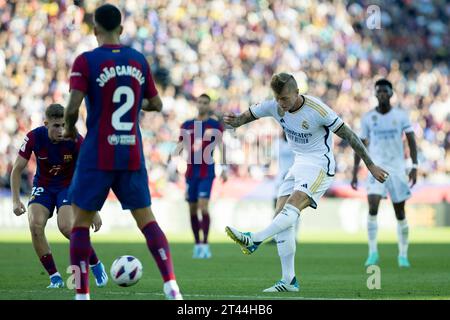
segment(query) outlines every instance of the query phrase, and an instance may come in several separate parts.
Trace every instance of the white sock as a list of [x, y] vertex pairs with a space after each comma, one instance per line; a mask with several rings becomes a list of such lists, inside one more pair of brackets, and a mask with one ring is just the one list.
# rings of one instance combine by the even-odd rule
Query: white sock
[[300, 215], [298, 220], [297, 218], [297, 220], [294, 226], [295, 238], [296, 242], [300, 236], [299, 237], [300, 223]]
[[295, 228], [296, 227], [292, 226], [279, 233], [275, 237], [277, 243], [277, 247], [280, 258], [282, 270], [282, 279], [285, 283], [290, 284], [295, 275], [295, 259], [296, 245]]
[[407, 257], [408, 245], [409, 225], [408, 227], [407, 220], [405, 219], [403, 220], [398, 220], [397, 230], [398, 240], [399, 256], [403, 257]]
[[300, 212], [295, 206], [286, 203], [282, 210], [273, 220], [269, 226], [265, 229], [252, 235], [253, 242], [262, 242], [267, 239], [272, 237], [277, 234], [292, 226], [297, 220], [299, 218]]
[[170, 292], [172, 290], [177, 291], [175, 292], [180, 292], [179, 286], [175, 280], [170, 280], [166, 282], [165, 282], [163, 286], [163, 289], [165, 293]]
[[89, 293], [85, 294], [78, 294], [77, 292], [75, 299], [76, 300], [90, 300], [90, 295]]
[[378, 252], [377, 247], [377, 233], [378, 229], [377, 222], [377, 216], [375, 215], [368, 215], [368, 219], [367, 226], [368, 234], [369, 254], [370, 254]]

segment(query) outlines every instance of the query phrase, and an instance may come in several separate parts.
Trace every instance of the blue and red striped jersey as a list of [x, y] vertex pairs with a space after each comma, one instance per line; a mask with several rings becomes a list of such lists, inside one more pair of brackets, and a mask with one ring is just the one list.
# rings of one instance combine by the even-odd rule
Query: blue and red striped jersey
[[179, 137], [179, 141], [183, 141], [184, 146], [188, 148], [187, 170], [185, 174], [186, 178], [191, 178], [195, 177], [204, 178], [211, 178], [215, 177], [213, 153], [218, 140], [222, 135], [224, 130], [223, 126], [219, 121], [209, 118], [209, 119], [202, 121], [194, 119], [186, 121], [181, 125], [181, 132]]
[[27, 160], [31, 159], [30, 158], [33, 151], [36, 157], [37, 167], [33, 183], [36, 186], [42, 187], [65, 188], [70, 185], [75, 168], [80, 148], [84, 138], [79, 134], [76, 141], [62, 141], [55, 143], [51, 141], [48, 135], [48, 130], [44, 125], [31, 131], [27, 134], [18, 154]]
[[87, 109], [87, 134], [80, 152], [79, 166], [104, 170], [139, 170], [145, 163], [143, 152], [141, 135], [138, 121], [143, 98], [149, 99], [156, 96], [157, 92], [148, 63], [142, 54], [131, 48], [119, 45], [104, 45], [91, 51], [83, 53], [77, 57], [73, 65], [70, 77], [70, 90], [78, 90], [85, 93], [85, 102]]

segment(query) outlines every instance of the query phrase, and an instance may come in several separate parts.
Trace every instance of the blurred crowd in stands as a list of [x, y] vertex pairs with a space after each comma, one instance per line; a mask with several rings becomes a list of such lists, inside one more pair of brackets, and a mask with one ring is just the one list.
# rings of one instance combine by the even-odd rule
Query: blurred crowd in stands
[[[142, 52], [148, 57], [164, 106], [162, 114], [144, 114], [141, 122], [150, 179], [156, 188], [164, 188], [168, 181], [182, 181], [183, 162], [168, 157], [178, 141], [179, 127], [183, 121], [196, 115], [195, 98], [204, 92], [211, 96], [214, 112], [219, 118], [225, 112], [243, 112], [252, 104], [271, 97], [269, 82], [273, 73], [284, 71], [294, 74], [302, 93], [318, 96], [329, 105], [355, 130], [359, 130], [361, 115], [376, 105], [373, 85], [378, 78], [385, 77], [393, 83], [395, 92], [392, 102], [408, 110], [417, 136], [420, 166], [419, 181], [440, 182], [450, 178], [450, 91], [449, 80], [450, 40], [449, 31], [450, 3], [443, 1], [340, 1], [190, 0], [108, 1], [118, 5], [124, 14], [122, 42]], [[0, 0], [0, 188], [9, 186], [9, 173], [25, 134], [30, 130], [42, 124], [45, 107], [54, 102], [63, 104], [67, 101], [69, 72], [75, 56], [98, 45], [92, 31], [93, 10], [101, 1], [50, 1]], [[278, 125], [270, 119], [264, 119], [235, 130], [226, 130], [225, 135], [232, 177], [260, 179], [277, 173], [272, 169], [271, 143], [281, 135]], [[335, 152], [338, 168], [337, 181], [349, 181], [354, 156], [348, 145], [335, 136]], [[24, 191], [29, 183], [35, 165], [32, 160], [24, 175]], [[368, 13], [367, 8], [374, 3], [377, 7]], [[78, 126], [83, 134], [85, 130], [81, 121]], [[374, 27], [369, 18], [379, 23]]]

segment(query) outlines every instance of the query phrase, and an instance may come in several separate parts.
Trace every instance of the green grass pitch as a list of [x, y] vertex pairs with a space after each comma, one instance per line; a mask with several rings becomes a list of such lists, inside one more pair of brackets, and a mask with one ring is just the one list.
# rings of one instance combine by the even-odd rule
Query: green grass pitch
[[[397, 264], [397, 248], [395, 232], [381, 232], [379, 248], [380, 253], [381, 289], [367, 289], [367, 280], [369, 275], [363, 265], [368, 250], [364, 234], [348, 235], [339, 232], [331, 233], [305, 233], [297, 247], [296, 262], [296, 272], [302, 289], [297, 293], [262, 293], [263, 289], [272, 285], [281, 275], [279, 261], [275, 245], [265, 244], [251, 256], [244, 256], [237, 245], [222, 235], [213, 235], [211, 245], [213, 258], [209, 260], [193, 260], [189, 235], [169, 237], [177, 277], [185, 299], [196, 300], [297, 299], [450, 299], [450, 228], [412, 231], [409, 254], [412, 269], [398, 269]], [[27, 233], [22, 230], [20, 236], [15, 233], [1, 233], [0, 238], [0, 299], [73, 299], [73, 291], [66, 289], [46, 289], [49, 280], [34, 252]], [[93, 235], [93, 243], [100, 259], [106, 264], [108, 271], [111, 263], [118, 256], [126, 254], [137, 256], [144, 265], [143, 278], [135, 286], [127, 288], [119, 287], [110, 281], [105, 288], [97, 289], [91, 275], [91, 298], [96, 299], [163, 299], [161, 278], [142, 238], [137, 233], [127, 237], [125, 242], [123, 234]], [[64, 272], [69, 263], [68, 243], [58, 235], [50, 234], [49, 238], [58, 269], [66, 280], [69, 275]]]

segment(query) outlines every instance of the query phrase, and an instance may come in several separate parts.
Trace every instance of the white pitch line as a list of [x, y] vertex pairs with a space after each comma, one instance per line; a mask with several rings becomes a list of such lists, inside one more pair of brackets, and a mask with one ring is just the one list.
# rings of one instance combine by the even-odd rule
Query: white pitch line
[[[283, 300], [362, 300], [364, 299], [346, 298], [340, 298], [308, 297], [302, 297], [282, 296], [283, 293], [280, 293], [280, 296], [264, 296], [258, 295], [254, 296], [250, 295], [217, 295], [209, 294], [211, 295], [203, 294], [183, 294], [184, 297], [210, 298], [236, 299], [251, 299], [274, 300], [278, 299]], [[124, 295], [129, 296], [134, 295], [157, 296], [164, 296], [164, 293], [156, 293], [134, 292], [128, 292], [106, 291], [101, 292], [105, 294], [116, 295]], [[21, 292], [28, 293], [37, 293], [42, 294], [44, 291], [34, 290], [25, 290]], [[10, 290], [0, 290], [0, 292], [10, 293]]]

